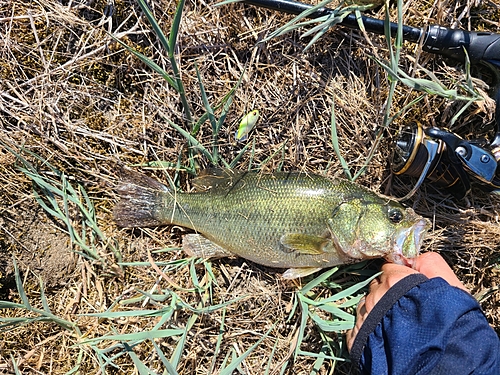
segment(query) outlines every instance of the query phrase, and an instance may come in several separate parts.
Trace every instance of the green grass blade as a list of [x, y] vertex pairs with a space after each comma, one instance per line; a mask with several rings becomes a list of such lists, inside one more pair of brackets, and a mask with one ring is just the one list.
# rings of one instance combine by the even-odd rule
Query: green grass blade
[[199, 281], [196, 270], [195, 261], [195, 259], [192, 259], [189, 268], [190, 279], [193, 284], [194, 288], [197, 290], [203, 290], [203, 289], [200, 284]]
[[186, 138], [190, 145], [200, 152], [214, 165], [216, 165], [216, 164], [212, 155], [196, 138], [176, 124], [166, 118], [166, 117], [162, 116], [169, 124], [171, 126], [175, 129], [182, 135]]
[[219, 333], [217, 337], [217, 340], [212, 360], [210, 369], [209, 374], [213, 374], [215, 370], [216, 362], [217, 359], [219, 354], [224, 334], [225, 319], [226, 313], [226, 309], [225, 307], [222, 311], [221, 321], [219, 329]]
[[301, 288], [300, 293], [301, 294], [305, 295], [307, 293], [312, 289], [325, 281], [336, 272], [337, 272], [339, 268], [337, 267], [333, 267], [333, 268], [321, 274], [320, 275], [309, 282], [303, 287]]
[[205, 112], [194, 124], [192, 129], [191, 133], [193, 136], [197, 134], [199, 131], [201, 127], [201, 125], [205, 123], [208, 118], [208, 113]]
[[251, 143], [247, 143], [239, 152], [236, 156], [229, 164], [229, 169], [233, 169], [238, 163], [242, 157], [249, 147]]
[[216, 285], [218, 285], [217, 283], [217, 279], [213, 271], [211, 263], [209, 260], [203, 260], [203, 264], [205, 268], [206, 271], [210, 277], [210, 283], [212, 283]]
[[43, 280], [40, 278], [39, 277], [40, 289], [40, 297], [42, 302], [43, 310], [49, 313], [52, 314], [45, 295]]
[[305, 32], [301, 35], [301, 39], [317, 33], [322, 32], [324, 32], [325, 27], [327, 30], [329, 26], [336, 18], [339, 22], [342, 18], [332, 15], [328, 15], [326, 16], [325, 16], [313, 19], [296, 24], [296, 26], [300, 26], [302, 27], [311, 24], [320, 22], [320, 24], [313, 27]]
[[[308, 17], [311, 14], [315, 12], [320, 8], [327, 6], [333, 0], [325, 0], [305, 11], [301, 13], [290, 21], [272, 33], [267, 37], [260, 42], [262, 43], [266, 42], [273, 38], [284, 34], [296, 28], [294, 25], [303, 19]], [[335, 8], [333, 14], [337, 13], [340, 8]], [[330, 16], [325, 16], [328, 17]]]
[[329, 30], [332, 25], [340, 22], [341, 21], [330, 24], [331, 23], [329, 23], [325, 25], [320, 25], [322, 26], [318, 31], [311, 39], [304, 49], [304, 51], [306, 51], [320, 38]]
[[[92, 228], [93, 232], [99, 237], [101, 241], [106, 242], [107, 238], [101, 230], [97, 224], [97, 220], [96, 215], [95, 208], [88, 195], [84, 188], [80, 185], [78, 185], [78, 193], [75, 192], [75, 194], [79, 194], [83, 197], [85, 201], [85, 205], [84, 206], [80, 200], [78, 204], [80, 209], [84, 214], [89, 224]], [[88, 210], [84, 208], [87, 206]]]
[[163, 329], [165, 330], [146, 331], [124, 334], [109, 335], [90, 339], [79, 342], [80, 345], [89, 344], [96, 344], [106, 340], [127, 341], [138, 341], [151, 340], [157, 338], [162, 338], [176, 336], [181, 336], [185, 331], [181, 329]]
[[450, 126], [454, 124], [458, 118], [462, 115], [469, 106], [473, 104], [473, 101], [469, 101], [451, 118], [450, 123], [449, 121]]
[[168, 361], [160, 347], [157, 345], [155, 341], [152, 341], [152, 345], [153, 345], [157, 354], [165, 368], [167, 374], [172, 375], [178, 375], [178, 373], [176, 370], [169, 361]]
[[157, 375], [154, 371], [150, 370], [138, 357], [131, 347], [126, 343], [122, 343], [127, 353], [132, 360], [135, 366], [135, 368], [139, 373], [141, 375]]
[[66, 371], [65, 375], [72, 375], [78, 373], [80, 373], [80, 369], [82, 362], [84, 353], [84, 349], [82, 348], [81, 348], [78, 355], [75, 366], [67, 372]]
[[111, 35], [113, 39], [138, 58], [153, 70], [159, 74], [164, 79], [179, 93], [179, 87], [175, 80], [164, 70], [157, 64], [155, 62], [136, 50], [123, 42], [119, 39]]
[[[307, 26], [314, 23], [320, 22], [322, 23], [320, 27], [323, 26], [323, 23], [327, 22], [330, 16], [325, 16], [321, 17], [310, 20], [295, 23], [287, 27], [282, 29], [275, 32], [276, 34], [272, 33], [269, 37], [264, 39], [262, 42], [265, 42], [273, 38], [281, 36], [287, 33], [289, 33], [297, 29], [299, 29]], [[307, 46], [304, 50], [308, 48]], [[303, 34], [302, 37], [304, 36]]]
[[185, 1], [183, 0], [179, 0], [179, 2], [175, 13], [173, 22], [171, 26], [171, 29], [169, 38], [168, 42], [169, 50], [169, 57], [173, 57], [174, 52], [177, 41], [178, 34], [181, 18]]
[[[244, 71], [235, 85], [222, 99], [217, 105], [213, 107], [214, 112], [223, 107], [222, 112], [221, 119], [220, 117], [217, 126], [220, 131], [220, 129], [226, 116], [225, 114], [228, 110], [234, 96], [238, 87], [240, 86], [243, 77]], [[202, 125], [208, 118], [209, 115], [206, 111], [193, 126], [192, 135], [194, 135], [198, 132]], [[225, 104], [229, 101], [231, 101], [230, 104]]]
[[163, 47], [166, 51], [170, 61], [173, 72], [173, 78], [169, 75], [154, 62], [138, 52], [134, 50], [115, 38], [121, 44], [128, 50], [161, 75], [179, 94], [187, 121], [192, 126], [193, 121], [188, 100], [186, 96], [184, 86], [180, 77], [180, 73], [174, 56], [175, 48], [179, 27], [181, 17], [184, 4], [184, 0], [180, 0], [174, 16], [174, 20], [171, 29], [170, 37], [168, 40], [163, 32], [145, 0], [137, 0], [138, 4], [148, 20]]
[[155, 310], [144, 310], [122, 311], [109, 311], [98, 313], [92, 313], [82, 314], [79, 316], [88, 316], [97, 317], [105, 319], [112, 319], [128, 317], [151, 317], [162, 316], [167, 313], [174, 309], [170, 307], [164, 307], [166, 308]]
[[254, 351], [256, 347], [258, 347], [263, 340], [268, 336], [272, 329], [274, 329], [274, 324], [259, 340], [240, 356], [232, 360], [230, 364], [220, 372], [220, 375], [232, 375], [235, 370], [236, 370], [246, 358], [250, 354]]
[[[155, 325], [154, 328], [154, 330], [158, 330], [164, 325], [171, 320], [173, 315], [177, 310], [171, 306], [170, 305], [171, 310], [167, 313], [162, 316], [161, 317]], [[174, 302], [175, 298], [174, 297], [172, 302]], [[172, 305], [175, 305], [175, 303], [172, 303]]]
[[269, 375], [271, 369], [272, 359], [273, 359], [276, 352], [279, 341], [280, 340], [275, 340], [275, 345], [274, 343], [273, 348], [270, 354], [269, 353], [269, 358], [267, 362], [267, 365], [265, 370], [264, 375]]
[[198, 314], [192, 314], [189, 318], [183, 331], [183, 334], [178, 342], [170, 361], [173, 367], [177, 368], [181, 360], [188, 334], [189, 334], [193, 326], [196, 322], [198, 318]]
[[213, 109], [210, 104], [203, 84], [199, 70], [196, 65], [196, 72], [203, 103], [207, 114], [208, 114], [208, 118], [212, 126], [212, 157], [213, 161], [212, 164], [217, 165], [219, 160], [218, 147], [218, 136], [219, 130], [218, 121], [215, 116]]
[[[92, 260], [98, 260], [104, 262], [95, 249], [95, 243], [94, 239], [96, 234], [104, 244], [108, 241], [102, 231], [98, 227], [95, 216], [95, 209], [84, 189], [78, 184], [78, 191], [70, 184], [64, 173], [58, 171], [49, 163], [30, 151], [22, 149], [24, 152], [34, 157], [41, 162], [52, 171], [52, 173], [60, 179], [59, 181], [47, 176], [42, 176], [31, 164], [12, 149], [8, 148], [22, 164], [18, 169], [33, 181], [33, 187], [38, 186], [38, 190], [34, 188], [33, 191], [34, 198], [41, 207], [50, 215], [63, 222], [67, 231], [62, 230], [70, 236], [71, 243], [81, 247], [84, 253], [78, 253]], [[82, 235], [79, 235], [74, 226], [70, 217], [70, 203], [75, 205], [83, 217], [81, 222], [82, 228]], [[86, 229], [88, 225], [93, 230], [87, 235]], [[115, 254], [119, 255], [112, 246], [111, 248]], [[86, 205], [81, 200], [82, 195]], [[92, 246], [87, 245], [87, 239], [89, 242]], [[62, 199], [62, 208], [59, 204]]]
[[[0, 318], [0, 332], [6, 332], [12, 329], [17, 328], [35, 321], [40, 320], [36, 318], [32, 318], [20, 317], [18, 318]], [[23, 305], [22, 308], [24, 307]]]
[[301, 309], [301, 316], [299, 328], [299, 333], [297, 339], [297, 345], [295, 349], [294, 356], [294, 361], [295, 361], [301, 350], [302, 341], [303, 341], [309, 315], [308, 310], [309, 312], [309, 308], [308, 305], [299, 298], [299, 302]]
[[412, 77], [398, 67], [394, 68], [386, 63], [375, 58], [373, 58], [375, 62], [385, 70], [392, 77], [394, 81], [398, 81], [411, 88], [432, 95], [436, 95], [451, 100], [462, 100], [466, 101], [475, 100], [482, 100], [482, 97], [474, 91], [468, 96], [460, 95], [457, 90], [446, 88], [436, 76], [431, 72], [424, 69], [425, 73], [432, 79], [416, 78]]
[[336, 119], [335, 112], [335, 106], [334, 97], [332, 97], [331, 120], [331, 138], [332, 146], [336, 155], [340, 162], [345, 175], [352, 182], [353, 178], [351, 174], [350, 169], [340, 150], [338, 139]]
[[406, 113], [409, 109], [426, 97], [423, 95], [421, 95], [419, 96], [407, 104], [395, 114], [390, 118], [389, 123], [393, 123], [394, 121], [395, 120]]
[[20, 309], [25, 307], [25, 305], [8, 301], [0, 301], [0, 309]]
[[402, 0], [397, 0], [397, 30], [395, 42], [395, 61], [397, 65], [395, 66], [399, 66], [400, 54], [402, 48], [403, 40], [403, 4]]
[[169, 42], [167, 38], [160, 27], [151, 11], [148, 4], [143, 0], [137, 0], [137, 2], [152, 27], [154, 32], [158, 38], [163, 47], [167, 52], [169, 55], [171, 50]]
[[55, 197], [53, 195], [50, 191], [45, 190], [45, 197], [48, 198], [55, 210], [49, 207], [45, 202], [38, 192], [35, 190], [33, 190], [34, 199], [47, 213], [55, 218], [58, 218], [64, 221], [64, 218], [61, 211], [60, 210], [58, 205], [54, 207], [53, 201], [54, 202], [55, 201]]
[[300, 298], [306, 303], [317, 308], [329, 313], [341, 319], [349, 321], [353, 319], [352, 315], [344, 311], [332, 303], [324, 303], [321, 301], [316, 302], [306, 298], [306, 297], [301, 296]]
[[370, 282], [381, 274], [381, 272], [378, 272], [367, 279], [358, 283], [339, 292], [324, 301], [329, 302], [335, 300], [340, 300], [344, 298], [346, 298], [352, 295], [360, 290], [369, 284]]
[[345, 358], [338, 357], [325, 355], [324, 353], [316, 353], [305, 351], [299, 351], [298, 355], [300, 355], [308, 357], [319, 358], [323, 358], [327, 360], [341, 361], [345, 361]]
[[[325, 358], [323, 357], [318, 357], [316, 360], [310, 373], [310, 375], [316, 375], [320, 373], [320, 370], [323, 365]], [[321, 351], [323, 352], [324, 346], [323, 347]]]
[[17, 362], [12, 354], [10, 355], [14, 371], [15, 374], [17, 375], [21, 375], [21, 373], [18, 366]]
[[[61, 174], [61, 181], [62, 191], [60, 195], [62, 199], [63, 210], [62, 215], [62, 219], [65, 223], [71, 236], [73, 242], [75, 242], [75, 232], [73, 227], [70, 221], [69, 207], [68, 202], [67, 185], [66, 180], [64, 174]], [[59, 207], [58, 202], [54, 199], [52, 205]], [[81, 242], [86, 248], [85, 241], [80, 238]]]
[[[390, 25], [390, 17], [389, 8], [388, 4], [386, 4], [384, 10], [385, 8], [384, 29], [384, 34], [386, 41], [389, 53], [389, 57], [392, 69], [397, 69], [397, 64], [392, 44], [391, 42], [392, 40]], [[388, 79], [390, 82], [394, 79], [391, 74], [392, 73], [388, 72]]]
[[32, 308], [30, 304], [24, 289], [23, 284], [17, 263], [14, 257], [13, 260], [13, 264], [15, 277], [16, 287], [17, 289], [25, 309], [32, 310]]
[[235, 85], [224, 98], [224, 99], [221, 104], [222, 104], [222, 109], [221, 114], [217, 122], [216, 130], [218, 134], [220, 130], [225, 121], [226, 118], [233, 101], [234, 96], [242, 81], [244, 74], [246, 70], [246, 66], [245, 68], [241, 74], [236, 84]]
[[32, 307], [25, 292], [16, 260], [13, 258], [13, 264], [15, 276], [16, 287], [23, 304], [16, 304], [5, 301], [0, 301], [0, 307], [9, 308], [15, 308], [24, 309], [38, 315], [34, 317], [10, 318], [0, 319], [0, 322], [6, 322], [0, 328], [2, 330], [7, 327], [28, 324], [35, 321], [46, 321], [55, 323], [66, 329], [79, 332], [77, 325], [69, 321], [63, 319], [51, 313], [47, 302], [45, 296], [42, 283], [41, 295], [42, 297], [42, 304], [45, 310], [40, 310]]
[[352, 319], [348, 320], [335, 321], [329, 320], [325, 320], [321, 318], [315, 314], [311, 314], [311, 317], [314, 322], [322, 331], [334, 333], [332, 332], [338, 332], [350, 329], [352, 329], [354, 325], [354, 318], [355, 317], [351, 316]]
[[197, 66], [195, 66], [198, 82], [202, 99], [209, 120], [212, 126], [212, 130], [213, 134], [217, 134], [217, 121], [215, 117], [213, 109], [210, 104], [203, 84], [199, 70]]

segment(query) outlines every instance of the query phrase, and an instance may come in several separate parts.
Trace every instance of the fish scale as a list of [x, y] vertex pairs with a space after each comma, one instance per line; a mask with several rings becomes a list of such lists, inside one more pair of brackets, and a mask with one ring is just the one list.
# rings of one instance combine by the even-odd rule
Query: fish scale
[[[177, 194], [177, 208], [173, 217], [167, 208], [172, 206], [170, 194], [164, 197], [165, 216], [160, 220], [165, 224], [175, 224], [193, 229], [229, 251], [261, 264], [263, 258], [266, 262], [283, 267], [305, 267], [323, 264], [324, 255], [303, 255], [278, 251], [280, 238], [286, 233], [301, 233], [322, 236], [327, 232], [327, 221], [339, 201], [338, 196], [323, 194], [321, 190], [329, 191], [334, 185], [328, 180], [320, 180], [322, 186], [315, 186], [313, 178], [297, 178], [289, 175], [288, 179], [278, 179], [265, 176], [247, 175], [228, 191], [220, 189], [210, 192], [183, 194]], [[308, 210], [304, 210], [304, 204], [308, 204]], [[315, 191], [322, 194], [310, 194]], [[246, 186], [239, 186], [244, 181]], [[336, 258], [338, 254], [331, 254]]]
[[397, 202], [346, 180], [331, 180], [322, 176], [302, 173], [281, 173], [267, 174], [221, 170], [211, 171], [195, 180], [196, 185], [204, 187], [193, 193], [174, 193], [158, 182], [146, 176], [128, 170], [123, 173], [124, 181], [118, 189], [121, 199], [114, 211], [115, 220], [119, 226], [128, 227], [172, 224], [192, 229], [210, 241], [198, 241], [201, 247], [212, 243], [230, 253], [267, 266], [298, 269], [312, 269], [354, 262], [375, 257], [395, 258], [399, 253], [402, 257], [414, 256], [420, 245], [422, 235], [429, 223], [409, 209], [405, 209]]

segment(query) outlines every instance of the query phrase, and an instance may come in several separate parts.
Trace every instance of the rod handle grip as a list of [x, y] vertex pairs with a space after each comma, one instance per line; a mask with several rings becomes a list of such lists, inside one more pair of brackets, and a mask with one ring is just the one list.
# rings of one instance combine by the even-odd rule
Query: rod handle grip
[[455, 59], [465, 63], [465, 51], [467, 51], [471, 64], [479, 63], [484, 61], [496, 65], [500, 70], [500, 34], [489, 32], [470, 32], [462, 30], [446, 28], [438, 25], [432, 25], [426, 31], [424, 35], [423, 48], [425, 51], [438, 54]]

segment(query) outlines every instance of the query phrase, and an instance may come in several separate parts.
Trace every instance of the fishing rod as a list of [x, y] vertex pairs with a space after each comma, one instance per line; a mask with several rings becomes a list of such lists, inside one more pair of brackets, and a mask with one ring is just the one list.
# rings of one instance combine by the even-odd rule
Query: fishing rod
[[[500, 34], [489, 32], [471, 32], [443, 27], [438, 25], [432, 25], [426, 28], [421, 28], [402, 25], [403, 39], [410, 42], [418, 43], [423, 39], [422, 46], [424, 51], [452, 58], [461, 62], [465, 62], [465, 49], [470, 60], [471, 64], [486, 62], [500, 68]], [[292, 0], [243, 0], [244, 3], [296, 15], [312, 9], [312, 5]], [[361, 20], [366, 31], [381, 35], [385, 34], [385, 21], [362, 15]], [[358, 19], [351, 12], [338, 24], [353, 29], [359, 29]], [[334, 14], [336, 10], [326, 7], [321, 7], [306, 16], [312, 19]], [[397, 34], [398, 23], [389, 22], [389, 26], [392, 37]]]
[[[485, 65], [493, 71], [496, 85], [492, 95], [496, 103], [495, 120], [495, 133], [491, 142], [473, 140], [469, 141], [450, 131], [438, 128], [424, 129], [419, 125], [405, 127], [399, 134], [395, 142], [392, 169], [395, 174], [412, 176], [418, 178], [417, 182], [411, 192], [405, 198], [411, 196], [425, 180], [430, 182], [442, 190], [458, 199], [463, 198], [470, 190], [472, 181], [476, 182], [482, 190], [500, 193], [500, 34], [489, 32], [473, 32], [433, 25], [423, 28], [402, 25], [403, 40], [421, 44], [424, 51], [454, 59], [465, 64], [467, 56], [472, 65], [477, 64]], [[313, 6], [292, 0], [243, 0], [244, 3], [296, 15], [312, 10]], [[362, 15], [361, 20], [366, 31], [381, 35], [385, 35], [385, 21]], [[306, 16], [313, 19], [335, 14], [335, 10], [325, 7], [320, 7]], [[354, 14], [349, 14], [338, 25], [359, 30], [358, 20]], [[397, 34], [398, 24], [390, 22], [389, 27], [392, 37]]]

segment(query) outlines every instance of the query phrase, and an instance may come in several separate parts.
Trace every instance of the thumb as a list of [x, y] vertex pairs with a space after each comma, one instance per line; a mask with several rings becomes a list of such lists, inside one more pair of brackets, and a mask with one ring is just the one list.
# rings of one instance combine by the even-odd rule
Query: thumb
[[423, 274], [429, 278], [441, 277], [446, 281], [452, 286], [456, 287], [468, 292], [467, 288], [462, 284], [453, 271], [442, 257], [442, 256], [437, 253], [433, 252], [428, 252], [419, 256], [413, 260], [412, 265], [415, 270]]

